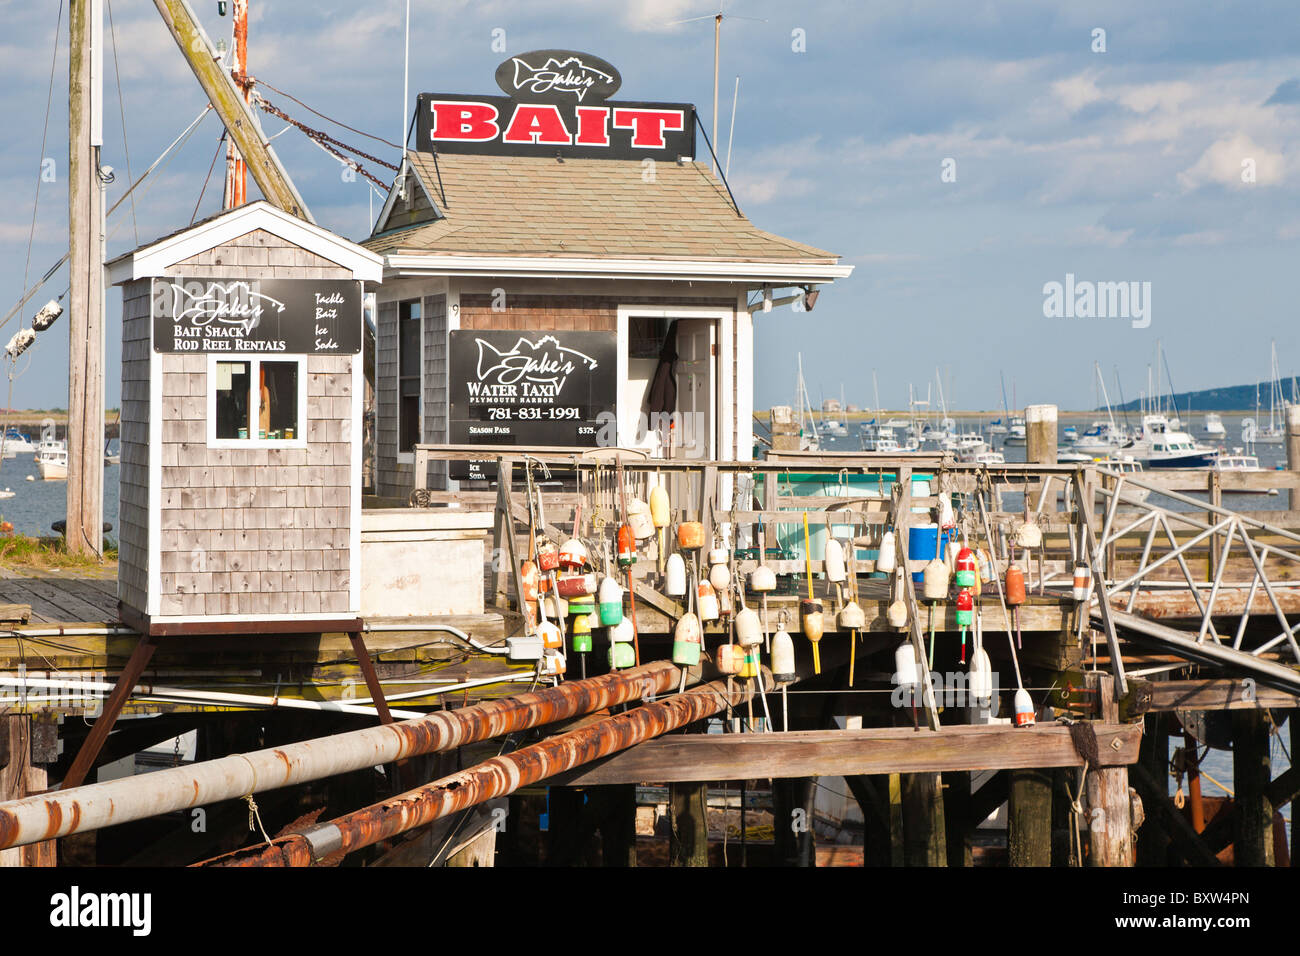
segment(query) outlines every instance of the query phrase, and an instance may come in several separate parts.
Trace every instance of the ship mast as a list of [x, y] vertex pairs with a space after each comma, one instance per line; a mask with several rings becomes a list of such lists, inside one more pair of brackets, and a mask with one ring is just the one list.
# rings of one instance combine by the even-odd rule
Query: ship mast
[[[231, 71], [238, 87], [242, 89], [245, 103], [251, 104], [251, 88], [247, 75], [248, 0], [233, 0], [232, 7], [233, 31], [233, 45]], [[233, 139], [227, 137], [226, 176], [223, 209], [231, 209], [246, 203], [246, 190], [247, 172], [245, 161]]]

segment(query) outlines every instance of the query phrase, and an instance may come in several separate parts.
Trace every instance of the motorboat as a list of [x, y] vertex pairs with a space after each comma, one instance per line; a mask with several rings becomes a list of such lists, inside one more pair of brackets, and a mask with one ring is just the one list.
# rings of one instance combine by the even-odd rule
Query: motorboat
[[[1112, 456], [1098, 461], [1098, 470], [1114, 475], [1140, 478], [1143, 474], [1143, 465], [1133, 457], [1128, 455], [1122, 456]], [[1126, 484], [1121, 491], [1120, 498], [1121, 502], [1131, 504], [1143, 504], [1151, 494], [1150, 489]]]
[[62, 480], [67, 478], [68, 460], [67, 442], [63, 440], [43, 439], [38, 448], [36, 455], [36, 465], [41, 478], [45, 480]]
[[956, 452], [959, 458], [965, 454], [973, 455], [989, 449], [988, 444], [978, 432], [965, 432], [946, 437], [941, 441], [940, 445], [943, 450]]
[[3, 445], [4, 457], [9, 458], [19, 454], [28, 454], [35, 453], [37, 446], [28, 435], [19, 432], [16, 427], [10, 426], [4, 433], [0, 440]]
[[965, 463], [973, 463], [979, 465], [1001, 465], [1006, 463], [1003, 453], [986, 448], [985, 450], [977, 451], [964, 450], [958, 452], [958, 461]]
[[1218, 449], [1198, 443], [1190, 434], [1175, 427], [1164, 414], [1148, 414], [1143, 416], [1141, 435], [1127, 451], [1132, 457], [1152, 468], [1201, 468], [1211, 466], [1218, 456]]
[[1027, 443], [1027, 436], [1025, 419], [1020, 416], [1015, 416], [1010, 419], [1006, 436], [1004, 440], [1005, 444], [1012, 445], [1023, 445]]
[[1065, 441], [1072, 443], [1077, 440], [1079, 436], [1077, 428], [1072, 425], [1067, 425], [1063, 431], [1063, 437]]
[[[1222, 454], [1217, 458], [1212, 467], [1213, 471], [1220, 474], [1255, 474], [1264, 473], [1269, 470], [1262, 467], [1257, 456], [1242, 453], [1243, 449], [1239, 447], [1234, 449], [1232, 454]], [[1277, 495], [1279, 490], [1275, 488], [1233, 488], [1228, 493], [1234, 494], [1258, 494]]]
[[1108, 421], [1093, 421], [1083, 433], [1078, 435], [1073, 443], [1074, 450], [1089, 456], [1106, 456], [1129, 445], [1132, 441], [1122, 429]]
[[1203, 424], [1203, 430], [1206, 436], [1221, 438], [1225, 437], [1226, 433], [1221, 417], [1216, 413], [1205, 413]]

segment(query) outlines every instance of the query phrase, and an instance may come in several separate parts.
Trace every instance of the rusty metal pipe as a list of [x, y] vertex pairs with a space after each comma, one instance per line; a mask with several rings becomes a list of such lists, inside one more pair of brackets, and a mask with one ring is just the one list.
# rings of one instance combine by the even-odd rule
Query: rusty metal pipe
[[677, 667], [664, 660], [643, 666], [515, 696], [402, 721], [112, 781], [0, 803], [0, 850], [315, 780], [420, 755], [437, 752], [591, 712], [675, 688], [681, 675]]
[[728, 690], [727, 681], [720, 680], [665, 698], [480, 763], [468, 769], [325, 823], [286, 835], [267, 844], [214, 858], [197, 865], [231, 867], [309, 867], [327, 856], [350, 853], [474, 805], [490, 800], [715, 714], [744, 700], [744, 689]]

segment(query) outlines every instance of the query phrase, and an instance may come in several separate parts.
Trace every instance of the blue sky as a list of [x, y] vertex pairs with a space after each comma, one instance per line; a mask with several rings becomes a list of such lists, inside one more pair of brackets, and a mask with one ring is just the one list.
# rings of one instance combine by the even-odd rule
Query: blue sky
[[[1295, 46], [1300, 10], [1292, 1], [1192, 8], [1177, 2], [852, 2], [728, 1], [722, 42], [722, 146], [736, 74], [742, 76], [730, 178], [743, 210], [762, 228], [837, 252], [856, 267], [853, 277], [826, 290], [806, 323], [785, 309], [757, 318], [756, 404], [792, 399], [795, 351], [802, 351], [810, 391], [871, 404], [871, 369], [876, 368], [884, 405], [904, 404], [909, 381], [923, 391], [940, 366], [956, 407], [998, 407], [1000, 369], [1019, 403], [1093, 404], [1093, 361], [1100, 362], [1112, 391], [1116, 366], [1129, 399], [1144, 387], [1156, 340], [1162, 339], [1178, 389], [1234, 384], [1267, 376], [1270, 339], [1276, 339], [1284, 373], [1300, 367], [1291, 278], [1300, 242], [1300, 57]], [[507, 53], [562, 46], [602, 55], [623, 73], [619, 98], [695, 102], [707, 126], [711, 102], [712, 22], [671, 23], [716, 10], [709, 0], [412, 1], [411, 92], [495, 92], [493, 29], [505, 30]], [[395, 140], [402, 126], [402, 0], [354, 3], [251, 0], [250, 70], [348, 125]], [[40, 159], [54, 157], [58, 180], [43, 184], [28, 279], [38, 278], [66, 249], [66, 8], [60, 34], [47, 143], [41, 146], [58, 0], [0, 0], [0, 96], [7, 133], [0, 146], [0, 305], [6, 312], [21, 293]], [[117, 0], [112, 6], [131, 168], [137, 177], [199, 112], [205, 99], [149, 0]], [[132, 210], [126, 203], [111, 222], [110, 256], [190, 222], [221, 130], [210, 114]], [[368, 231], [371, 208], [365, 181], [345, 182], [335, 161], [291, 130], [274, 143], [319, 222], [355, 239]], [[1143, 330], [1122, 319], [1044, 318], [1044, 284], [1077, 280], [1151, 282], [1151, 324]], [[14, 407], [65, 406], [67, 325], [61, 320], [16, 367]], [[106, 79], [105, 160], [120, 171], [109, 202], [122, 193], [127, 166], [111, 55]], [[108, 404], [117, 403], [117, 295], [110, 299]], [[230, 30], [211, 0], [192, 1], [213, 38]], [[220, 162], [197, 212], [215, 212], [221, 193]], [[325, 126], [340, 138], [391, 158], [392, 150]], [[66, 270], [25, 311], [66, 288]], [[268, 90], [267, 98], [301, 119], [317, 120]], [[955, 181], [941, 181], [944, 159], [954, 160]], [[804, 31], [806, 51], [793, 50], [794, 30]], [[1105, 52], [1093, 52], [1097, 29], [1105, 30]]]

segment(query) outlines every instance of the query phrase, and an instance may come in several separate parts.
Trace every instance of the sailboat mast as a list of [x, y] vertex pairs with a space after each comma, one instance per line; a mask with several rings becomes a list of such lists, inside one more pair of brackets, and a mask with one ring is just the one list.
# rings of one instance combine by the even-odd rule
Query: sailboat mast
[[[231, 70], [238, 86], [242, 88], [245, 102], [251, 104], [251, 87], [247, 81], [248, 0], [233, 0], [232, 7], [233, 31], [233, 46]], [[223, 208], [231, 209], [246, 203], [246, 189], [247, 171], [244, 158], [231, 137], [227, 139], [226, 177]]]

